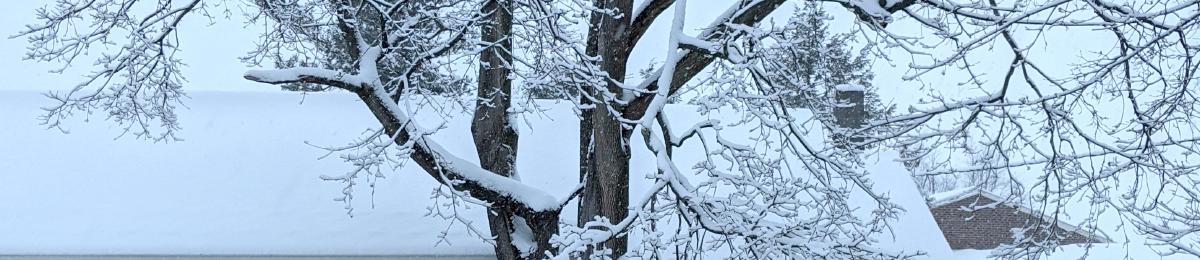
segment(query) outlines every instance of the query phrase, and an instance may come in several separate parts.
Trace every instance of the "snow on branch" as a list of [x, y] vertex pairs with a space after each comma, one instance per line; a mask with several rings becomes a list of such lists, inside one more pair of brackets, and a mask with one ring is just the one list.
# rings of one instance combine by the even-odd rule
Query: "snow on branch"
[[[512, 208], [528, 219], [543, 218], [533, 215], [548, 212], [557, 212], [561, 206], [559, 200], [541, 190], [486, 170], [446, 150], [435, 141], [426, 137], [434, 131], [423, 127], [398, 103], [407, 100], [401, 97], [422, 65], [460, 47], [467, 34], [482, 17], [477, 12], [465, 11], [455, 14], [463, 17], [431, 17], [430, 15], [459, 8], [472, 11], [472, 5], [460, 6], [431, 5], [418, 3], [369, 1], [364, 4], [368, 13], [389, 14], [380, 20], [382, 26], [366, 23], [356, 4], [349, 2], [337, 2], [333, 8], [337, 16], [337, 37], [347, 48], [352, 72], [312, 67], [298, 67], [270, 70], [247, 70], [244, 79], [267, 84], [312, 83], [340, 88], [356, 94], [367, 106], [383, 126], [386, 136], [435, 180], [473, 198], [495, 206]], [[274, 11], [275, 16], [302, 15], [303, 9], [298, 6]], [[435, 23], [428, 32], [418, 32], [426, 22]], [[408, 49], [419, 49], [415, 57], [405, 56]], [[385, 69], [401, 72], [387, 75]], [[424, 11], [401, 10], [405, 8], [416, 8]], [[384, 76], [394, 77], [385, 84]], [[399, 69], [389, 67], [397, 64], [402, 65]], [[445, 23], [453, 20], [460, 23]]]
[[670, 6], [674, 0], [645, 0], [633, 10], [633, 19], [631, 20], [630, 33], [628, 45], [634, 47], [658, 16]]
[[[466, 191], [477, 198], [490, 203], [517, 203], [529, 212], [557, 211], [560, 206], [559, 201], [545, 192], [506, 177], [493, 173], [448, 152], [436, 142], [425, 137], [430, 132], [411, 119], [390, 97], [383, 88], [375, 87], [379, 80], [366, 79], [361, 75], [341, 76], [346, 74], [324, 69], [307, 68], [295, 68], [278, 70], [253, 70], [246, 73], [246, 79], [258, 82], [272, 84], [280, 84], [296, 82], [306, 82], [324, 84], [345, 89], [359, 94], [378, 116], [386, 116], [381, 120], [396, 143], [401, 145], [411, 140], [414, 144], [412, 157], [433, 177], [444, 184]], [[359, 69], [373, 70], [374, 66], [363, 66]], [[376, 49], [363, 52], [367, 54], [379, 51]], [[377, 71], [364, 75], [378, 75]]]
[[[740, 26], [755, 25], [783, 4], [785, 0], [741, 0], [722, 14], [705, 30], [700, 33], [696, 41], [685, 40], [684, 43], [725, 42], [744, 34], [735, 32]], [[661, 67], [652, 74], [646, 82], [636, 88], [647, 93], [657, 93], [659, 87], [668, 88], [668, 96], [676, 92], [679, 88], [702, 70], [715, 59], [712, 55], [697, 51], [683, 50], [680, 55], [678, 61], [673, 63], [674, 67], [671, 74], [667, 74], [672, 78], [669, 86], [658, 86], [660, 75], [664, 74], [665, 68]], [[625, 118], [634, 120], [643, 118], [656, 95], [639, 95], [622, 111]], [[715, 46], [703, 43], [713, 49]], [[690, 45], [684, 44], [685, 47]]]
[[313, 83], [335, 87], [353, 92], [359, 90], [366, 82], [357, 75], [349, 75], [345, 72], [341, 72], [328, 69], [307, 67], [298, 67], [296, 68], [270, 70], [250, 70], [245, 73], [243, 77], [248, 80], [262, 83], [273, 84], [298, 83]]
[[[531, 218], [543, 212], [557, 212], [561, 206], [559, 200], [541, 190], [486, 170], [444, 149], [441, 145], [427, 137], [432, 131], [423, 127], [411, 117], [409, 112], [399, 105], [402, 86], [386, 86], [381, 75], [381, 63], [390, 62], [391, 56], [400, 55], [383, 46], [397, 44], [401, 39], [398, 33], [383, 33], [389, 36], [373, 44], [360, 29], [344, 30], [346, 44], [352, 46], [355, 63], [355, 73], [310, 67], [300, 67], [270, 70], [248, 70], [243, 77], [249, 80], [266, 84], [313, 83], [340, 88], [356, 94], [367, 106], [383, 126], [386, 133], [394, 144], [409, 152], [409, 157], [424, 169], [435, 180], [482, 201], [499, 206], [515, 208], [517, 212]], [[414, 57], [423, 62], [441, 54], [461, 41], [464, 31], [475, 23], [469, 21], [459, 29], [441, 31], [453, 33], [449, 42], [439, 43], [429, 54]], [[403, 85], [407, 85], [412, 74], [410, 66], [404, 73], [398, 74]], [[469, 19], [480, 19], [477, 15]]]
[[[423, 147], [435, 158], [439, 158], [438, 163], [444, 175], [456, 175], [468, 183], [474, 183], [490, 191], [494, 191], [501, 196], [508, 197], [534, 212], [555, 211], [559, 210], [561, 205], [558, 199], [542, 190], [525, 184], [513, 179], [486, 170], [447, 151], [435, 142], [425, 137], [421, 137], [415, 142]], [[488, 202], [489, 198], [479, 198]], [[446, 185], [456, 186], [453, 182]], [[472, 192], [471, 188], [466, 191]]]
[[[670, 86], [675, 69], [681, 57], [679, 54], [679, 49], [682, 42], [680, 38], [686, 38], [695, 39], [687, 36], [682, 32], [686, 15], [686, 10], [687, 0], [677, 0], [675, 4], [676, 8], [668, 41], [668, 45], [666, 58], [667, 62], [663, 66], [663, 71], [659, 76], [657, 80], [659, 85]], [[641, 119], [638, 122], [647, 128], [653, 123], [653, 118], [658, 117], [662, 109], [666, 104], [671, 90], [667, 88], [659, 88], [654, 94], [652, 99]]]

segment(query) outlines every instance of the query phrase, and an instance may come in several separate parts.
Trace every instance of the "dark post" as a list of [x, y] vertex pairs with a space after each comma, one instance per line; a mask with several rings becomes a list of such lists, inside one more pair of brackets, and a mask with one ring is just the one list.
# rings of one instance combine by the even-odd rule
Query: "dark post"
[[840, 148], [845, 148], [849, 147], [860, 148], [855, 145], [850, 145], [863, 142], [863, 137], [858, 135], [852, 136], [845, 136], [863, 127], [867, 118], [864, 99], [865, 88], [859, 85], [843, 84], [835, 87], [833, 96], [832, 109], [836, 128], [833, 136], [835, 144]]

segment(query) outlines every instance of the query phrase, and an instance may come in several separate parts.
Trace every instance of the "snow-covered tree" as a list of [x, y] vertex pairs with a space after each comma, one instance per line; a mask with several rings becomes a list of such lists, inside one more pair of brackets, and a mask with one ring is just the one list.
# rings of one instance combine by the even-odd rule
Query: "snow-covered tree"
[[[267, 18], [281, 26], [291, 26], [293, 41], [305, 41], [312, 46], [315, 52], [289, 53], [274, 48], [271, 55], [276, 67], [293, 67], [300, 66], [347, 70], [356, 64], [355, 57], [351, 56], [350, 48], [356, 48], [342, 39], [341, 28], [352, 26], [349, 21], [337, 21], [331, 26], [311, 26], [322, 18], [309, 15], [293, 15], [281, 14], [271, 10], [286, 10], [297, 7], [300, 2], [285, 2], [257, 0], [252, 3], [266, 12], [258, 13], [256, 19]], [[454, 79], [462, 76], [439, 70], [435, 67], [420, 66], [412, 76], [412, 87], [431, 94], [452, 95], [461, 95], [470, 90], [466, 80]], [[367, 30], [379, 30], [378, 26], [386, 26], [381, 14], [369, 9], [348, 10], [358, 19], [352, 22], [359, 26], [363, 26]], [[308, 83], [290, 83], [280, 85], [284, 90], [301, 91], [323, 91], [331, 89], [324, 85]], [[404, 71], [404, 66], [391, 66], [384, 64], [380, 69], [382, 80], [387, 81], [399, 79]], [[413, 59], [419, 58], [420, 53], [408, 53], [416, 49], [400, 47], [395, 49], [398, 54]], [[414, 30], [431, 30], [437, 24], [429, 23], [414, 25]], [[399, 7], [400, 11], [420, 11], [413, 3], [403, 3], [415, 7]], [[370, 41], [375, 41], [378, 35], [363, 35]], [[337, 1], [329, 1], [325, 3], [312, 3], [322, 5], [336, 5]], [[441, 4], [450, 3], [453, 1], [433, 1]]]
[[[828, 99], [827, 95], [836, 85], [853, 84], [867, 87], [869, 92], [873, 87], [870, 81], [875, 77], [869, 67], [868, 53], [862, 52], [856, 55], [850, 45], [855, 38], [849, 33], [831, 33], [827, 21], [833, 19], [818, 2], [805, 2], [786, 23], [773, 34], [771, 39], [776, 41], [768, 51], [773, 55], [765, 56], [764, 64], [772, 74], [770, 78], [787, 92], [784, 97], [785, 103], [791, 106], [818, 109], [827, 108]], [[881, 106], [875, 96], [872, 107]]]
[[[771, 55], [763, 55], [762, 70], [776, 91], [780, 91], [784, 104], [790, 107], [805, 108], [815, 112], [817, 118], [834, 128], [834, 93], [838, 86], [849, 85], [862, 86], [865, 105], [863, 119], [868, 121], [881, 119], [891, 113], [892, 107], [882, 103], [871, 81], [875, 76], [870, 70], [870, 63], [868, 57], [872, 54], [865, 49], [855, 52], [850, 45], [856, 38], [850, 33], [831, 33], [827, 21], [833, 19], [819, 2], [804, 2], [782, 28], [774, 28], [769, 36], [770, 41], [762, 52]], [[846, 141], [839, 137], [833, 137], [835, 142]]]
[[[381, 125], [376, 132], [348, 147], [332, 149], [352, 164], [347, 174], [327, 177], [353, 187], [356, 178], [385, 174], [401, 156], [445, 186], [454, 198], [488, 207], [498, 255], [505, 258], [583, 257], [680, 255], [679, 247], [724, 252], [743, 258], [896, 258], [905, 254], [874, 249], [870, 234], [886, 231], [886, 220], [899, 212], [852, 161], [839, 160], [839, 149], [822, 148], [804, 137], [816, 123], [791, 113], [784, 90], [768, 71], [774, 50], [762, 41], [773, 33], [759, 24], [787, 1], [783, 0], [736, 0], [697, 34], [683, 30], [688, 0], [468, 0], [448, 1], [358, 0], [260, 0], [248, 6], [267, 30], [245, 60], [250, 64], [279, 66], [245, 72], [245, 80], [274, 85], [303, 83], [326, 86], [357, 96]], [[1037, 167], [1028, 191], [1057, 210], [1079, 201], [1112, 210], [1167, 252], [1200, 255], [1199, 210], [1170, 206], [1199, 204], [1192, 150], [1197, 148], [1195, 135], [1197, 26], [1200, 4], [1182, 0], [1117, 3], [1097, 0], [1063, 1], [833, 0], [855, 17], [857, 33], [876, 52], [897, 52], [885, 58], [909, 62], [907, 80], [917, 81], [947, 70], [971, 75], [957, 84], [925, 86], [931, 96], [899, 115], [878, 118], [854, 133], [866, 137], [862, 143], [910, 146], [908, 153], [933, 175]], [[30, 41], [29, 59], [73, 65], [81, 57], [95, 57], [92, 74], [72, 91], [49, 95], [59, 102], [43, 118], [50, 127], [77, 112], [102, 112], [136, 137], [171, 141], [180, 127], [173, 111], [184, 95], [178, 52], [180, 23], [231, 3], [194, 0], [62, 0], [39, 11], [38, 20], [18, 35]], [[574, 96], [580, 116], [580, 160], [579, 171], [580, 187], [572, 194], [551, 194], [515, 179], [516, 134], [511, 118], [536, 106], [513, 102], [512, 86], [557, 90]], [[432, 106], [418, 84], [453, 84], [455, 76], [420, 79], [425, 71], [438, 75], [465, 68], [477, 70], [472, 130], [481, 166], [449, 151], [427, 136], [440, 128], [417, 124], [412, 109]], [[743, 116], [732, 121], [700, 120], [675, 130], [663, 109], [669, 98], [686, 88], [698, 95], [696, 103], [707, 113], [733, 108]], [[669, 42], [665, 61], [644, 79], [626, 77], [630, 52], [647, 37], [662, 37]], [[649, 192], [630, 195], [630, 158], [634, 149], [648, 150], [658, 171], [647, 179]], [[1078, 48], [1074, 34], [1087, 34], [1098, 43], [1076, 63], [1061, 63], [1059, 49]], [[847, 197], [850, 192], [868, 193], [874, 201], [869, 219], [853, 216]], [[706, 159], [692, 167], [677, 165], [674, 149], [705, 149]], [[734, 126], [748, 127], [757, 135], [750, 141], [730, 140], [721, 134]], [[987, 69], [976, 60], [994, 54], [1012, 58], [1008, 66]], [[635, 231], [661, 235], [630, 246], [626, 237]], [[670, 23], [668, 35], [646, 35], [651, 24]], [[579, 219], [563, 219], [560, 212], [577, 200]], [[672, 219], [678, 228], [668, 230], [657, 224]], [[1004, 74], [996, 83], [985, 72]]]

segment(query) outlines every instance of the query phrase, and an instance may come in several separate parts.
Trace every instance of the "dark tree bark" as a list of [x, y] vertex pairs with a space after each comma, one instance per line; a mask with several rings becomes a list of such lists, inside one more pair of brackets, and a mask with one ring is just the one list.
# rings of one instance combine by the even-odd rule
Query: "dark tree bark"
[[[471, 129], [479, 160], [482, 168], [507, 177], [515, 176], [515, 163], [518, 144], [518, 134], [510, 121], [509, 112], [511, 105], [511, 82], [509, 78], [512, 69], [507, 66], [513, 61], [510, 51], [512, 46], [511, 35], [512, 23], [511, 0], [489, 0], [483, 6], [481, 12], [485, 14], [484, 21], [481, 25], [481, 42], [493, 44], [481, 53], [480, 58], [476, 106]], [[520, 257], [520, 252], [511, 241], [514, 228], [512, 209], [499, 205], [494, 205], [487, 211], [491, 234], [495, 239], [495, 253], [498, 259], [516, 259]]]
[[[593, 124], [592, 115], [595, 108], [589, 107], [595, 104], [589, 96], [596, 97], [596, 91], [589, 89], [585, 89], [580, 98], [580, 105], [585, 107], [581, 109], [579, 127], [579, 178], [580, 182], [586, 184], [580, 194], [579, 207], [579, 213], [577, 216], [577, 224], [582, 225], [591, 219], [590, 214], [585, 214], [585, 209], [597, 204], [586, 200], [597, 198], [596, 189], [589, 189], [586, 187], [592, 185], [591, 178], [594, 168], [593, 159], [594, 161]], [[599, 16], [592, 16], [587, 43], [586, 51], [588, 56], [595, 56], [598, 48], [596, 41], [599, 20]]]
[[[597, 97], [596, 91], [590, 88], [581, 93], [580, 102], [581, 108], [579, 127], [579, 181], [585, 184], [584, 189], [580, 192], [577, 219], [577, 224], [581, 226], [592, 219], [596, 212], [588, 209], [594, 209], [599, 207], [598, 195], [598, 189], [587, 188], [595, 183], [592, 177], [595, 171], [594, 162], [593, 113], [596, 109], [592, 107], [594, 103], [590, 97]], [[600, 16], [594, 14], [590, 19], [586, 50], [586, 54], [590, 56], [596, 56], [599, 48], [597, 42], [600, 20]], [[601, 5], [597, 1], [596, 6]]]
[[[581, 150], [581, 176], [587, 184], [580, 197], [579, 220], [580, 225], [599, 217], [607, 218], [611, 222], [621, 221], [627, 216], [629, 201], [628, 196], [629, 166], [630, 150], [628, 144], [628, 134], [631, 130], [626, 128], [611, 111], [620, 111], [620, 107], [608, 108], [614, 105], [604, 102], [597, 102], [581, 121], [581, 145], [585, 145]], [[600, 68], [608, 74], [610, 81], [606, 82], [607, 92], [619, 95], [622, 91], [618, 84], [624, 80], [626, 63], [631, 45], [628, 39], [633, 1], [629, 0], [597, 0], [598, 9], [615, 11], [616, 15], [593, 13], [592, 23], [589, 32], [589, 47], [595, 46], [594, 52], [601, 57]], [[627, 238], [620, 236], [604, 243], [604, 247], [612, 250], [613, 256], [621, 256], [626, 250]], [[603, 97], [599, 90], [591, 90], [592, 97]]]

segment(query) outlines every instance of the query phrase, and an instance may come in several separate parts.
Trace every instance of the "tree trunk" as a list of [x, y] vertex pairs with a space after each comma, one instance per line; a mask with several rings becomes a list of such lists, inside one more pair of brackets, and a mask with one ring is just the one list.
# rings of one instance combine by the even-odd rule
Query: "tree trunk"
[[[509, 51], [511, 47], [511, 2], [507, 0], [492, 0], [485, 3], [481, 11], [487, 15], [481, 29], [482, 42], [495, 44], [481, 53], [477, 93], [478, 98], [471, 129], [481, 167], [506, 177], [513, 177], [515, 173], [515, 164], [518, 141], [518, 135], [509, 119], [509, 109], [511, 105], [511, 82], [509, 78], [512, 56]], [[487, 211], [491, 234], [495, 239], [495, 253], [498, 259], [517, 259], [521, 257], [520, 251], [512, 242], [512, 234], [514, 230], [514, 215], [511, 209], [502, 205], [494, 205]]]
[[[581, 94], [580, 101], [581, 109], [579, 127], [579, 180], [586, 184], [580, 195], [577, 218], [577, 224], [581, 226], [590, 220], [595, 214], [593, 209], [598, 209], [600, 203], [594, 199], [598, 197], [597, 190], [589, 187], [594, 183], [591, 177], [595, 169], [593, 162], [594, 160], [593, 125], [592, 115], [595, 110], [594, 103], [590, 97], [596, 97], [598, 93], [590, 88], [585, 88]], [[600, 15], [591, 15], [586, 50], [586, 54], [590, 56], [596, 56], [598, 52], [598, 38]], [[595, 0], [594, 5], [601, 6], [603, 0]]]
[[[594, 105], [589, 114], [591, 124], [585, 127], [581, 124], [581, 131], [590, 130], [589, 150], [580, 152], [591, 156], [580, 160], [588, 164], [580, 167], [586, 171], [580, 173], [587, 183], [581, 195], [579, 213], [579, 220], [581, 225], [597, 216], [607, 218], [609, 222], [619, 222], [627, 216], [629, 201], [628, 197], [629, 163], [630, 153], [628, 136], [629, 132], [610, 110], [607, 103], [602, 102]], [[632, 7], [632, 0], [600, 0], [600, 10], [613, 10], [618, 12], [617, 16], [594, 13], [588, 43], [594, 41], [596, 45], [596, 53], [601, 56], [600, 66], [611, 79], [606, 86], [609, 92], [620, 94], [622, 90], [617, 83], [624, 80], [626, 62], [630, 47], [627, 39]], [[612, 250], [613, 257], [619, 257], [625, 253], [627, 240], [623, 235], [606, 242], [602, 246]], [[593, 92], [595, 97], [604, 97], [597, 93]], [[619, 107], [612, 110], [620, 111]]]

